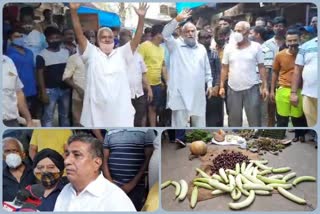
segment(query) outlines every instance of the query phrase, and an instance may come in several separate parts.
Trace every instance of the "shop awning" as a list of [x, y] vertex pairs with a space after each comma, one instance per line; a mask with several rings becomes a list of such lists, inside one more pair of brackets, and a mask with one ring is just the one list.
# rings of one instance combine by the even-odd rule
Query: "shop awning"
[[177, 1], [176, 6], [177, 13], [179, 13], [185, 9], [188, 8], [190, 9], [198, 7], [203, 5], [207, 3], [203, 2], [178, 2]]

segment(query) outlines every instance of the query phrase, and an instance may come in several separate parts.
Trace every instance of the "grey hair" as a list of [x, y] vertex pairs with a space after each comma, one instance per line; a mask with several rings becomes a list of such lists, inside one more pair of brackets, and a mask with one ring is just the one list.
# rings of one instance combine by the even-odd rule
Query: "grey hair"
[[16, 138], [12, 137], [7, 137], [3, 139], [3, 149], [5, 144], [6, 143], [10, 141], [13, 141], [17, 143], [20, 148], [21, 152], [24, 152], [24, 148], [22, 143]]
[[246, 21], [240, 21], [235, 25], [239, 25], [243, 26], [246, 31], [250, 31], [250, 23]]
[[183, 25], [182, 30], [183, 33], [187, 27], [190, 26], [194, 27], [195, 30], [197, 30], [196, 26], [192, 23], [191, 22], [187, 22]]
[[185, 23], [182, 27], [182, 33], [184, 33], [187, 27], [191, 26], [192, 27], [195, 29], [194, 36], [194, 37], [196, 40], [197, 42], [198, 38], [198, 35], [196, 26], [192, 23], [190, 22]]
[[97, 33], [97, 39], [99, 40], [100, 35], [102, 31], [107, 31], [112, 33], [113, 35], [113, 31], [108, 27], [103, 27], [99, 28], [99, 29]]

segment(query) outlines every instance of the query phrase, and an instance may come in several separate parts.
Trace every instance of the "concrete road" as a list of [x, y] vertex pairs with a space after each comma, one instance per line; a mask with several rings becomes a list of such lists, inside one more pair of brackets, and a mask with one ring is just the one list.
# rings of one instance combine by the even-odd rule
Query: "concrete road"
[[[317, 150], [312, 142], [299, 143], [293, 143], [285, 149], [277, 156], [268, 153], [261, 157], [270, 161], [268, 165], [275, 167], [282, 167], [287, 166], [291, 167], [292, 171], [296, 172], [298, 176], [306, 175], [317, 176]], [[306, 182], [304, 183], [300, 183], [297, 187], [289, 190], [294, 194], [305, 199], [308, 204], [306, 205], [299, 205], [285, 198], [281, 195], [277, 193], [272, 194], [272, 196], [256, 196], [255, 200], [252, 205], [245, 209], [245, 211], [311, 211], [317, 207], [317, 184], [314, 182]], [[175, 143], [162, 142], [162, 171], [161, 176], [162, 182], [170, 179], [178, 181], [184, 179], [189, 182], [196, 177], [195, 168], [201, 165], [200, 159], [196, 158], [191, 161], [188, 159], [189, 153], [189, 147], [178, 149]], [[187, 198], [181, 202], [174, 200], [174, 186], [169, 186], [169, 187], [161, 191], [162, 204], [162, 208], [168, 211], [192, 211]], [[218, 197], [204, 201], [199, 202], [193, 210], [196, 211], [231, 211], [227, 204], [233, 201], [229, 195], [223, 195]], [[287, 133], [288, 139], [292, 139], [292, 133]], [[244, 199], [243, 195], [239, 201], [245, 200]]]

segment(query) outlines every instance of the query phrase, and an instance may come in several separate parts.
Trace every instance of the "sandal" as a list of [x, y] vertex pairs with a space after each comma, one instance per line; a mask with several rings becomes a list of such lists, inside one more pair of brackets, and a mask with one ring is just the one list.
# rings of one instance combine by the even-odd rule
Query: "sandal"
[[304, 136], [300, 136], [299, 139], [300, 142], [303, 143], [305, 142], [305, 137]]
[[299, 140], [298, 137], [296, 137], [292, 139], [292, 142], [297, 142]]

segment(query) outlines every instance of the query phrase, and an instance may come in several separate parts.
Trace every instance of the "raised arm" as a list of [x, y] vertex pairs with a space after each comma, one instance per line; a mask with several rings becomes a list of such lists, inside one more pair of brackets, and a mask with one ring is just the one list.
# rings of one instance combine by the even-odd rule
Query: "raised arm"
[[134, 7], [134, 9], [139, 18], [138, 21], [137, 29], [135, 34], [133, 38], [130, 43], [132, 51], [133, 52], [135, 52], [137, 48], [140, 43], [143, 33], [144, 22], [145, 16], [149, 7], [146, 3], [139, 3], [139, 8]]
[[71, 18], [75, 34], [78, 42], [80, 54], [83, 54], [84, 50], [85, 51], [87, 44], [87, 40], [83, 33], [82, 28], [80, 22], [79, 15], [78, 17], [77, 11], [79, 8], [81, 4], [79, 3], [69, 3], [70, 7]]
[[165, 26], [162, 32], [163, 36], [166, 40], [171, 38], [173, 33], [180, 22], [181, 22], [187, 19], [191, 16], [192, 11], [188, 9], [187, 9], [185, 10], [184, 10], [179, 14], [173, 20], [167, 24]]

